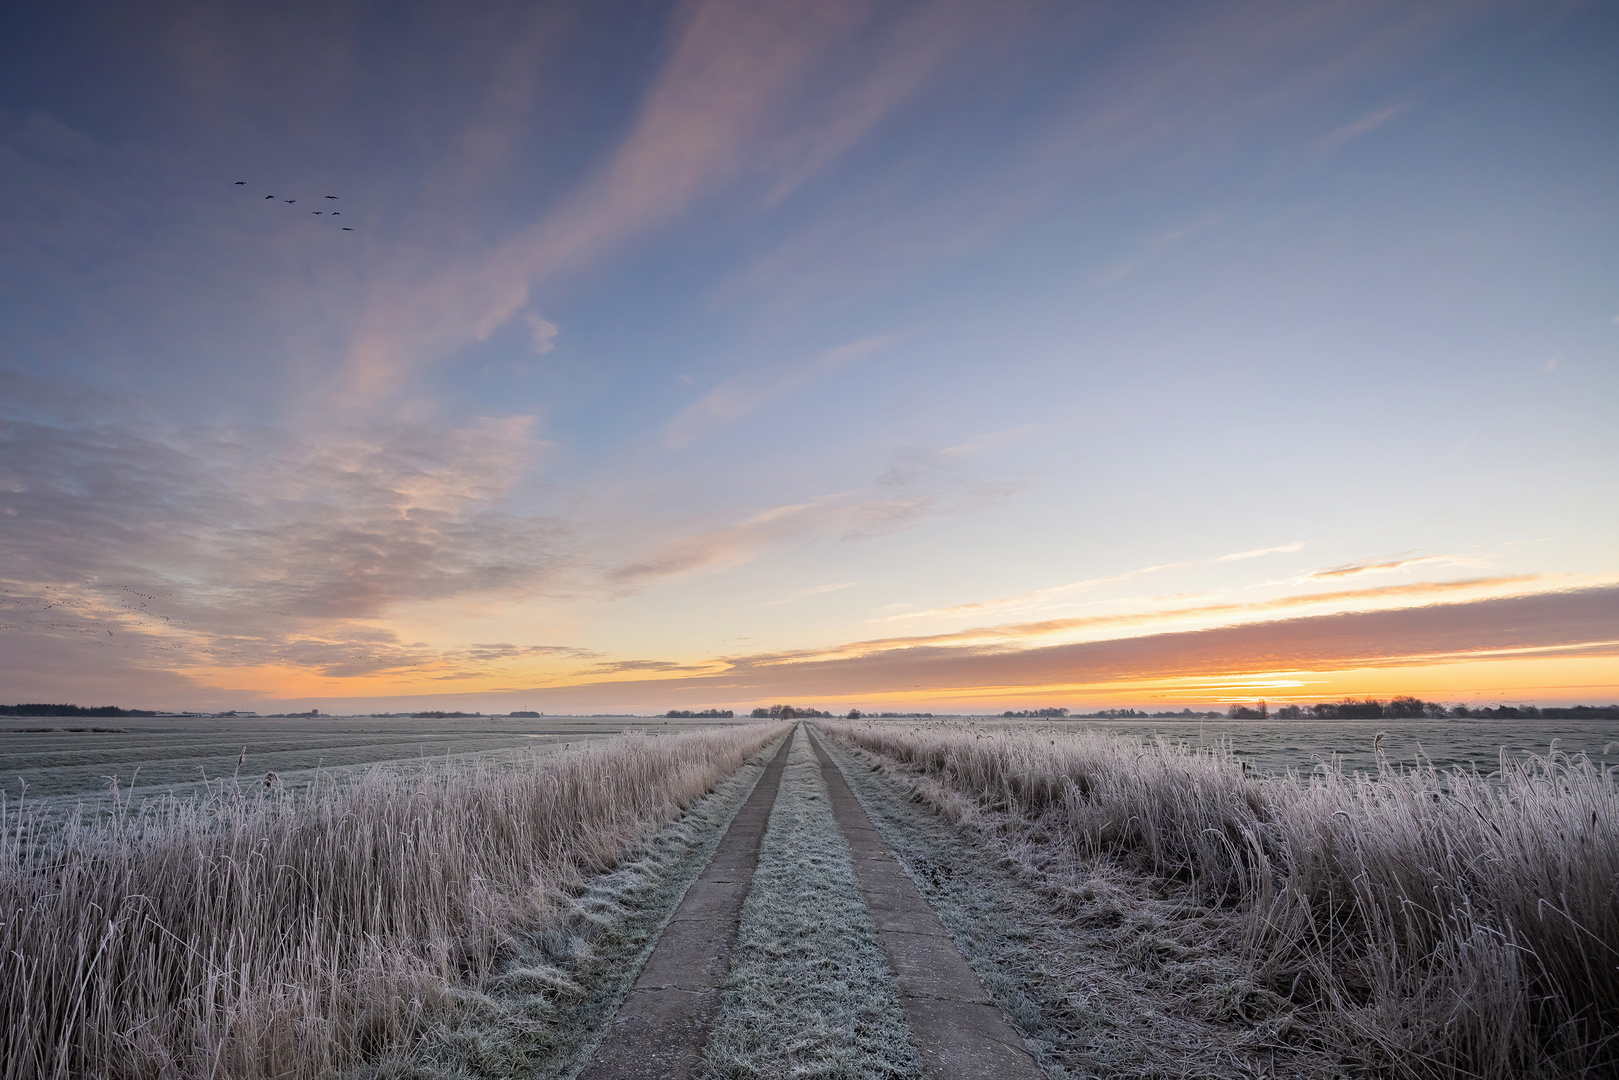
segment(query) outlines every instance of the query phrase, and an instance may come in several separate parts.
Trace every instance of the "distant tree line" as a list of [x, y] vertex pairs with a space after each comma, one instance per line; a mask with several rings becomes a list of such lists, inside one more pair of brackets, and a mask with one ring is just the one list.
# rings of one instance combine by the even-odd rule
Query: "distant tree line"
[[919, 712], [883, 712], [872, 714], [863, 714], [857, 709], [851, 709], [845, 718], [849, 720], [868, 719], [932, 719], [935, 714]]
[[[472, 718], [483, 717], [481, 712], [470, 713], [457, 711], [423, 711], [410, 714], [412, 718], [437, 719], [460, 718]], [[318, 715], [318, 713], [311, 713], [310, 715]]]
[[779, 704], [767, 708], [763, 707], [755, 708], [749, 716], [756, 719], [832, 718], [833, 714], [810, 707], [801, 707]]
[[1069, 709], [1061, 707], [1049, 707], [1035, 710], [1015, 711], [1008, 710], [1002, 714], [1004, 718], [1063, 718], [1069, 716]]
[[1263, 701], [1254, 707], [1233, 705], [1226, 715], [1233, 719], [1264, 719], [1273, 716], [1278, 719], [1297, 719], [1301, 718], [1353, 720], [1358, 719], [1619, 719], [1619, 705], [1600, 706], [1542, 707], [1527, 705], [1486, 707], [1448, 706], [1407, 695], [1385, 701], [1376, 699], [1347, 699], [1341, 702], [1310, 705], [1287, 705], [1270, 714]]
[[733, 718], [735, 713], [731, 710], [711, 709], [698, 711], [686, 710], [670, 710], [665, 714], [666, 718]]
[[76, 705], [27, 703], [0, 707], [0, 716], [74, 717], [130, 717], [158, 715], [155, 711], [123, 708], [114, 706], [82, 707]]
[[1195, 712], [1187, 708], [1177, 711], [1149, 712], [1126, 708], [1101, 710], [1091, 713], [1075, 714], [1080, 718], [1123, 719], [1163, 719], [1186, 720], [1211, 719], [1219, 718], [1226, 715], [1217, 711]]

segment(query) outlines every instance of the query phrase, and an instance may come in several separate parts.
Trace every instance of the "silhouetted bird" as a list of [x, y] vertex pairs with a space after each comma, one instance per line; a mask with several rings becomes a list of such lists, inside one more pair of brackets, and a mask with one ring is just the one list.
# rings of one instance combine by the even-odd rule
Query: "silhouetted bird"
[[313, 214], [318, 216], [319, 215], [323, 213], [319, 211], [318, 211], [314, 211]]
[[346, 227], [342, 227], [342, 231], [354, 231], [352, 228]]
[[297, 201], [294, 199], [288, 199], [284, 201], [290, 204], [294, 203]]
[[237, 181], [234, 186], [241, 186], [245, 185], [246, 181]]
[[274, 199], [275, 197], [273, 194], [271, 195], [266, 195], [265, 198], [268, 199]]
[[327, 199], [336, 199], [339, 197], [328, 195], [324, 197]]
[[339, 216], [341, 212], [332, 212], [331, 216]]

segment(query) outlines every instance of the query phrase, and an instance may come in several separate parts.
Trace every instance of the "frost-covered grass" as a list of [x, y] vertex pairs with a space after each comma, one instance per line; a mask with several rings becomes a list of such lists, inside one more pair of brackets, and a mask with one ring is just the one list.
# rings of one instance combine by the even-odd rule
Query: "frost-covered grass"
[[732, 971], [724, 989], [721, 1013], [705, 1051], [702, 1075], [707, 1079], [813, 1077], [866, 1080], [922, 1077], [921, 1065], [846, 844], [833, 817], [824, 782], [807, 733], [800, 733], [792, 748], [741, 920]]
[[[1504, 760], [1492, 776], [1417, 768], [1367, 775], [1249, 776], [1229, 753], [1085, 732], [979, 730], [967, 725], [824, 724], [830, 734], [912, 771], [920, 793], [946, 812], [993, 832], [1008, 856], [1065, 888], [1074, 919], [1118, 926], [1120, 953], [1146, 973], [1172, 971], [1196, 942], [1184, 932], [1199, 918], [1248, 969], [1240, 981], [1194, 987], [1209, 1014], [1286, 1016], [1296, 1032], [1363, 1070], [1412, 1077], [1594, 1076], [1619, 1066], [1619, 793], [1610, 767], [1561, 755]], [[1143, 908], [1142, 880], [1186, 911], [1184, 918]]]
[[1049, 843], [1031, 842], [1021, 823], [979, 806], [931, 779], [890, 760], [826, 739], [824, 743], [881, 835], [898, 856], [995, 999], [1052, 1077], [1206, 1077], [1230, 1080], [1252, 1077], [1334, 1080], [1342, 1075], [1337, 1058], [1304, 1045], [1288, 1008], [1248, 979], [1248, 968], [1234, 952], [1236, 913], [1209, 910], [1143, 875], [1084, 859]]
[[410, 1047], [400, 1047], [356, 1070], [354, 1080], [443, 1080], [521, 1075], [537, 1080], [564, 1075], [583, 1061], [644, 966], [669, 918], [716, 850], [729, 825], [765, 771], [768, 747], [650, 840], [627, 853], [614, 869], [593, 879], [569, 905], [565, 919], [513, 935], [488, 979], [454, 992], [449, 1004]]
[[501, 973], [514, 933], [563, 926], [581, 886], [712, 790], [784, 729], [764, 724], [657, 737], [631, 736], [566, 751], [504, 760], [451, 761], [405, 771], [381, 769], [341, 783], [295, 791], [227, 786], [185, 801], [153, 801], [66, 825], [17, 807], [0, 808], [0, 1025], [2, 1077], [322, 1077], [410, 1042], [473, 987]]

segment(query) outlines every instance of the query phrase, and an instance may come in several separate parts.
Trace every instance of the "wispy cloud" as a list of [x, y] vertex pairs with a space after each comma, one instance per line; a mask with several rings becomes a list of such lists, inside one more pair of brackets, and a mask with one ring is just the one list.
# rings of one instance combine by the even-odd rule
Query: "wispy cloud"
[[875, 651], [971, 642], [1003, 647], [1031, 639], [1078, 632], [1150, 625], [1155, 623], [1236, 622], [1272, 617], [1279, 611], [1310, 607], [1368, 608], [1404, 604], [1467, 592], [1494, 593], [1515, 592], [1546, 583], [1546, 575], [1530, 574], [1290, 595], [1260, 601], [1210, 603], [1038, 621], [980, 626], [951, 632], [870, 639], [813, 650], [803, 650], [753, 658], [753, 662], [790, 662], [864, 654]]
[[1013, 699], [1025, 693], [1080, 695], [1119, 686], [1140, 696], [1147, 681], [1157, 680], [1156, 691], [1175, 690], [1203, 699], [1224, 687], [1247, 697], [1300, 688], [1298, 673], [1407, 667], [1491, 659], [1619, 658], [1619, 584], [1598, 587], [1259, 621], [1239, 625], [1014, 649], [994, 643], [940, 641], [856, 651], [821, 651], [732, 657], [712, 672], [625, 683], [610, 679], [554, 688], [549, 692], [568, 701], [663, 702], [691, 695], [732, 702], [765, 699], [959, 701]]
[[811, 382], [878, 351], [893, 340], [893, 335], [882, 335], [851, 342], [823, 351], [808, 362], [788, 371], [748, 372], [721, 383], [698, 401], [680, 412], [665, 427], [665, 442], [672, 448], [679, 448], [718, 430], [742, 416]]
[[979, 477], [967, 468], [964, 454], [921, 447], [897, 448], [890, 463], [868, 488], [767, 508], [735, 522], [674, 537], [641, 554], [611, 567], [604, 573], [607, 581], [623, 588], [638, 588], [663, 577], [739, 565], [774, 547], [834, 537], [846, 542], [869, 541], [904, 531], [934, 517], [991, 510], [1024, 489], [1022, 480]]
[[1404, 111], [1408, 107], [1404, 102], [1369, 112], [1333, 130], [1321, 139], [1320, 148], [1323, 155], [1332, 153], [1343, 146], [1374, 131]]
[[29, 612], [17, 632], [167, 651], [176, 663], [285, 661], [340, 672], [413, 663], [418, 651], [365, 624], [402, 605], [478, 595], [533, 596], [558, 587], [581, 561], [560, 521], [514, 513], [503, 503], [543, 448], [530, 417], [480, 420], [455, 428], [418, 429], [403, 423], [385, 436], [330, 432], [304, 438], [267, 430], [214, 428], [178, 431], [132, 422], [115, 411], [98, 419], [85, 413], [71, 392], [12, 376], [0, 407], [0, 440], [10, 449], [0, 463], [0, 510], [30, 526], [4, 534], [4, 592], [11, 612]]
[[813, 597], [843, 590], [857, 586], [861, 582], [843, 582], [822, 585], [799, 590], [781, 598], [767, 602], [761, 605], [766, 607], [789, 604]]
[[1229, 554], [1213, 558], [1148, 566], [1118, 574], [1086, 579], [1004, 597], [878, 617], [866, 620], [870, 623], [901, 622], [922, 619], [945, 619], [971, 615], [993, 610], [1038, 608], [1104, 586], [1165, 572], [1224, 562], [1243, 560], [1277, 554], [1294, 553], [1303, 549], [1303, 541], [1295, 541], [1284, 545]]
[[[528, 305], [531, 291], [562, 273], [588, 267], [608, 253], [664, 225], [747, 177], [776, 199], [850, 151], [925, 83], [951, 53], [975, 35], [974, 4], [936, 4], [911, 19], [898, 56], [871, 63], [872, 75], [858, 79], [863, 94], [847, 82], [848, 47], [877, 17], [880, 7], [865, 0], [834, 0], [814, 5], [703, 0], [684, 7], [674, 23], [667, 59], [644, 97], [634, 122], [605, 162], [567, 196], [498, 247], [466, 256], [426, 280], [404, 279], [377, 293], [349, 355], [348, 376], [355, 390], [368, 393], [395, 386], [408, 372], [442, 357], [470, 338], [485, 338]], [[816, 79], [843, 81], [843, 92], [823, 92]]]
[[1221, 562], [1240, 561], [1275, 554], [1285, 554], [1296, 553], [1304, 548], [1304, 541], [1294, 541], [1287, 544], [1225, 555], [1219, 557], [1214, 561]]
[[1097, 283], [1105, 285], [1117, 283], [1162, 258], [1175, 248], [1197, 234], [1222, 224], [1222, 218], [1216, 215], [1206, 217], [1189, 225], [1153, 236], [1143, 243], [1133, 255], [1106, 268], [1097, 275]]
[[1454, 565], [1466, 565], [1475, 564], [1477, 560], [1469, 560], [1450, 555], [1435, 555], [1419, 556], [1403, 554], [1383, 557], [1316, 570], [1305, 576], [1304, 581], [1337, 579], [1368, 574], [1387, 573], [1419, 566]]

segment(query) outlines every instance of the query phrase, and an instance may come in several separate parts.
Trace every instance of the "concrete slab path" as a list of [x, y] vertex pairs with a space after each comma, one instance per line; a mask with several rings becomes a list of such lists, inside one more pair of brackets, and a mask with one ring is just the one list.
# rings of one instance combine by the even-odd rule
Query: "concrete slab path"
[[811, 741], [824, 775], [834, 817], [851, 848], [857, 875], [877, 927], [879, 938], [895, 973], [901, 1004], [931, 1080], [1041, 1080], [1045, 1076], [1009, 1022], [1005, 1019], [938, 918], [875, 829], [837, 767], [813, 735]]
[[688, 891], [589, 1062], [579, 1074], [579, 1080], [685, 1080], [694, 1075], [719, 1007], [720, 988], [728, 975], [741, 909], [750, 889], [755, 866], [793, 738], [800, 737], [797, 730], [782, 743], [720, 843], [707, 867]]

